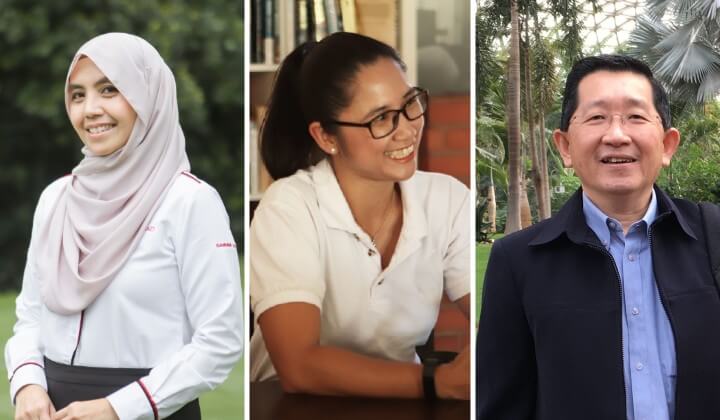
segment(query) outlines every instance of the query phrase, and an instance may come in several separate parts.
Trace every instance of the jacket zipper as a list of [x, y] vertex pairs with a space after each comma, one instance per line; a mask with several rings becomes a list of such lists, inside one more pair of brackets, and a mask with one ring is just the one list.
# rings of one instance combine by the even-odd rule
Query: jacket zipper
[[[613, 268], [615, 272], [618, 286], [619, 294], [618, 294], [621, 313], [621, 323], [622, 321], [622, 311], [624, 311], [623, 304], [623, 294], [622, 279], [618, 270], [616, 262], [613, 256], [606, 248], [598, 246], [594, 244], [586, 242], [586, 244], [590, 247], [598, 250], [610, 258]], [[622, 332], [622, 326], [621, 324], [620, 332], [621, 352], [621, 370], [623, 373], [623, 403], [625, 414], [627, 411], [627, 386], [624, 375], [624, 365], [625, 361], [624, 356], [624, 346], [625, 348], [624, 338]]]
[[[655, 272], [655, 265], [653, 262], [652, 267], [654, 280], [659, 293], [659, 299], [664, 309], [671, 327], [675, 349], [677, 349], [677, 341], [675, 329], [671, 314], [668, 310], [665, 294], [658, 281], [658, 278]], [[676, 419], [678, 410], [678, 371], [677, 367], [678, 361], [676, 356], [676, 380], [674, 390], [674, 409], [673, 418]], [[655, 256], [653, 255], [652, 238], [652, 228], [658, 220], [659, 221], [665, 216], [661, 215], [655, 219], [655, 221], [648, 227], [648, 244], [650, 249], [652, 260], [655, 261]]]

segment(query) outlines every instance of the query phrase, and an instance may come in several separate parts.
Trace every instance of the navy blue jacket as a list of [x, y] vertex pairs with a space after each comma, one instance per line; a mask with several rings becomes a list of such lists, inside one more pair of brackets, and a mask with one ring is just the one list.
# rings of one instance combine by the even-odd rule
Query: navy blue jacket
[[[545, 420], [618, 420], [627, 418], [623, 370], [620, 280], [610, 256], [586, 223], [582, 209], [582, 197], [579, 190], [554, 217], [499, 240], [493, 246], [486, 274], [477, 344], [477, 419], [488, 420], [532, 419]], [[649, 231], [654, 274], [674, 335], [677, 363], [675, 420], [720, 420], [720, 298], [711, 273], [699, 211], [696, 204], [683, 200], [671, 199], [657, 187], [658, 214]]]

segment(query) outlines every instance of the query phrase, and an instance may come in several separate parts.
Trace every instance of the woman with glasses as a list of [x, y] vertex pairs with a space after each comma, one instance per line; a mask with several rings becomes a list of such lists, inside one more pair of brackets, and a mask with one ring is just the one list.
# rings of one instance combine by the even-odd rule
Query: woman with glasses
[[445, 293], [469, 315], [469, 189], [449, 176], [417, 171], [417, 157], [428, 104], [428, 92], [407, 82], [404, 65], [394, 49], [373, 39], [353, 33], [336, 33], [320, 41], [303, 44], [286, 57], [278, 73], [261, 133], [261, 157], [275, 181], [265, 193], [255, 213], [251, 228], [250, 251], [250, 294], [257, 327], [251, 341], [251, 381], [279, 379], [286, 392], [387, 397], [469, 398], [469, 362], [467, 348], [449, 364], [421, 363], [414, 348], [425, 343], [436, 322], [441, 300]]

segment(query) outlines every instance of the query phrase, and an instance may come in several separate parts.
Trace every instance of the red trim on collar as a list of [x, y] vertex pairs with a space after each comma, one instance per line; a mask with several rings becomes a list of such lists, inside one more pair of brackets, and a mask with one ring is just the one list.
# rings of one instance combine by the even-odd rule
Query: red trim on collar
[[201, 181], [193, 175], [188, 172], [184, 171], [182, 171], [181, 174], [186, 176], [194, 180], [195, 182], [200, 183], [201, 183]]

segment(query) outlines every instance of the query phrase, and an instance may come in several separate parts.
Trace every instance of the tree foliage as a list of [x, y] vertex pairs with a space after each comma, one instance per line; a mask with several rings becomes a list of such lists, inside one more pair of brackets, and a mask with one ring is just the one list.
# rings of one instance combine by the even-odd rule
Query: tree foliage
[[720, 104], [714, 102], [700, 109], [684, 114], [682, 118], [677, 121], [677, 127], [681, 134], [682, 142], [669, 167], [664, 169], [658, 180], [658, 184], [667, 190], [671, 195], [695, 201], [708, 201], [720, 203], [720, 145]]
[[663, 83], [676, 101], [693, 104], [711, 101], [720, 93], [720, 3], [716, 0], [648, 0], [647, 15], [639, 18], [636, 29], [631, 35], [628, 53], [642, 59], [650, 64], [655, 74]]
[[[496, 52], [509, 44], [505, 53], [510, 57], [502, 65], [508, 69], [505, 75], [505, 110], [507, 143], [507, 218], [506, 233], [520, 228], [520, 214], [526, 201], [521, 202], [526, 175], [531, 175], [539, 214], [543, 217], [549, 217], [550, 207], [548, 154], [545, 117], [558, 98], [557, 67], [570, 65], [582, 56], [583, 39], [581, 35], [583, 27], [582, 3], [572, 0], [553, 0], [545, 2], [522, 0], [489, 0], [479, 5], [476, 23], [477, 56], [483, 63], [477, 63], [476, 96], [480, 110], [478, 129], [478, 145], [482, 148], [487, 140], [480, 136], [498, 132], [497, 118], [484, 114], [488, 100], [500, 97], [491, 90], [497, 79], [497, 73], [491, 63]], [[532, 158], [529, 172], [522, 150]], [[545, 27], [551, 19], [553, 27]], [[528, 138], [527, 144], [523, 145], [523, 138]], [[520, 69], [522, 76], [516, 74]], [[521, 137], [520, 129], [525, 132]]]
[[63, 105], [63, 87], [69, 64], [75, 51], [87, 40], [101, 33], [116, 31], [134, 33], [146, 39], [157, 48], [175, 74], [177, 84], [180, 115], [193, 172], [218, 189], [230, 215], [236, 240], [242, 240], [243, 65], [243, 2], [225, 0], [181, 1], [86, 0], [71, 2], [46, 0], [29, 2], [21, 0], [1, 0], [0, 5], [0, 51], [4, 52], [0, 65], [0, 154], [3, 175], [0, 179], [5, 198], [0, 205], [0, 288], [16, 287], [21, 280], [35, 204], [43, 188], [53, 180], [70, 172], [81, 158], [80, 143], [70, 125]]

